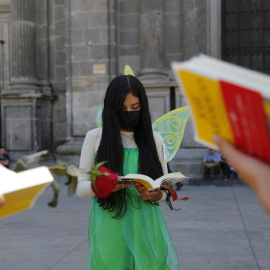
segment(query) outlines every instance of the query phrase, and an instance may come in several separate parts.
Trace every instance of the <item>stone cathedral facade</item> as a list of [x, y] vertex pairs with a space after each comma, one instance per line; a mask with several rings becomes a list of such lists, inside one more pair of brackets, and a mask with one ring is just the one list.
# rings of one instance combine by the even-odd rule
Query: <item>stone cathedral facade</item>
[[[83, 139], [88, 130], [96, 127], [96, 114], [101, 104], [105, 90], [113, 77], [123, 73], [125, 64], [129, 64], [146, 89], [151, 109], [152, 121], [169, 111], [180, 106], [185, 106], [185, 101], [180, 92], [171, 71], [170, 64], [172, 60], [184, 60], [201, 53], [221, 58], [221, 0], [215, 0], [53, 0], [0, 0], [0, 64], [1, 143], [13, 159], [44, 149], [52, 150], [59, 162], [78, 162]], [[180, 151], [172, 162], [173, 168], [181, 171], [186, 174], [200, 174], [202, 158], [205, 148], [194, 142], [191, 120], [189, 120]]]

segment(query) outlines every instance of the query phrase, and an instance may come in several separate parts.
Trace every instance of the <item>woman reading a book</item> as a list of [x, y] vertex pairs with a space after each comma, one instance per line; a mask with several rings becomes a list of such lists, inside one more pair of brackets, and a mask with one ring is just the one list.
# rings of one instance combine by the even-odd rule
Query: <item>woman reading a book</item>
[[[80, 197], [93, 197], [89, 217], [89, 241], [90, 251], [87, 269], [178, 269], [178, 263], [177, 254], [164, 220], [158, 203], [166, 200], [167, 193], [158, 189], [151, 192], [140, 186], [133, 187], [128, 184], [118, 184], [112, 193], [105, 199], [95, 197], [88, 174], [79, 177], [78, 182], [77, 192]], [[80, 167], [89, 172], [94, 164], [103, 161], [108, 161], [105, 166], [122, 175], [141, 173], [155, 179], [167, 173], [167, 164], [163, 154], [163, 140], [161, 136], [152, 130], [147, 97], [143, 86], [138, 79], [130, 75], [122, 75], [113, 79], [106, 92], [102, 117], [103, 127], [94, 129], [88, 132], [84, 141], [81, 154]]]

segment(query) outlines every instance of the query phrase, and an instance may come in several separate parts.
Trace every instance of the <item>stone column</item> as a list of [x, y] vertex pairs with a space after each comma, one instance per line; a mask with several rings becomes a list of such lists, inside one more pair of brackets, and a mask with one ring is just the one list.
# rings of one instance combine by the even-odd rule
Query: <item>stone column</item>
[[48, 18], [48, 0], [39, 0], [36, 6], [36, 14], [37, 36], [37, 75], [38, 83], [42, 90], [42, 94], [51, 94], [51, 87], [49, 75], [49, 41]]
[[38, 88], [37, 85], [37, 77], [36, 54], [36, 34], [35, 11], [35, 0], [11, 0], [10, 4], [11, 8], [10, 24], [11, 38], [11, 88], [13, 90], [26, 90], [29, 94], [29, 89], [34, 91]]
[[[44, 149], [51, 150], [53, 142], [52, 137], [52, 104], [54, 97], [49, 91], [41, 92], [46, 88], [42, 87], [48, 85], [48, 50], [47, 15], [42, 14], [42, 7], [46, 8], [47, 0], [10, 0], [10, 28], [8, 41], [10, 41], [10, 60], [8, 64], [10, 72], [10, 80], [8, 89], [0, 94], [1, 104], [1, 143], [6, 147], [12, 158], [15, 160], [24, 155]], [[37, 37], [44, 42], [38, 51], [38, 58], [37, 55]], [[36, 19], [39, 26], [37, 29]], [[40, 4], [38, 11], [36, 9]], [[37, 30], [40, 31], [37, 36]], [[45, 9], [43, 13], [47, 13]]]
[[141, 3], [141, 69], [140, 76], [153, 77], [151, 78], [159, 77], [163, 77], [168, 75], [164, 68], [165, 64], [164, 63], [164, 0], [142, 0]]

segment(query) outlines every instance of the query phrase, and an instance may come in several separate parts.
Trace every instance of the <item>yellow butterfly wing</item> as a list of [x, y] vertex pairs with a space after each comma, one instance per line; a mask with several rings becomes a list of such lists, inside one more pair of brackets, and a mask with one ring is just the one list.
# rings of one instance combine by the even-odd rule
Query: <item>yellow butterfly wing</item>
[[186, 124], [190, 116], [190, 110], [188, 106], [182, 107], [171, 111], [161, 117], [152, 124], [152, 128], [157, 132], [163, 137], [166, 151], [167, 162], [171, 161], [177, 152], [180, 147], [182, 140]]
[[126, 65], [124, 69], [124, 75], [131, 75], [135, 77], [134, 73], [130, 66], [128, 65]]
[[98, 127], [102, 127], [102, 114], [104, 105], [102, 104], [99, 109], [96, 116], [96, 122]]

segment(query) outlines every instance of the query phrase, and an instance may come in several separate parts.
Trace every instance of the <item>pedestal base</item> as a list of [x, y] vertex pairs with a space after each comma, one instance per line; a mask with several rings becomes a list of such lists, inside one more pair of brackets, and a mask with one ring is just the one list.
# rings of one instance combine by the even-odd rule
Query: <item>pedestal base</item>
[[53, 142], [52, 135], [52, 102], [55, 97], [53, 96], [46, 96], [41, 94], [37, 95], [13, 95], [4, 94], [0, 95], [1, 103], [1, 143], [6, 149], [13, 160], [15, 156], [19, 157], [42, 150], [48, 150], [52, 151]]

